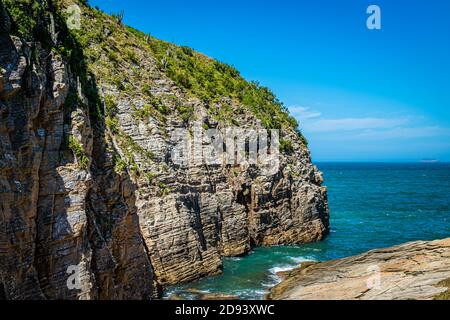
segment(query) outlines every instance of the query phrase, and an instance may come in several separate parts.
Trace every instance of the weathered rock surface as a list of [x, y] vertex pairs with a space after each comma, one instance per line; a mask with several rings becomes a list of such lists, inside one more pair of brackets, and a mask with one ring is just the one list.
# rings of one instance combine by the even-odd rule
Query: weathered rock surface
[[[153, 271], [140, 233], [138, 218], [134, 204], [134, 187], [131, 181], [108, 172], [107, 164], [95, 162], [102, 167], [95, 170], [81, 169], [72, 155], [63, 146], [69, 130], [94, 160], [107, 158], [103, 150], [92, 152], [93, 136], [91, 132], [89, 118], [78, 104], [72, 111], [65, 107], [65, 101], [70, 87], [75, 78], [70, 72], [67, 64], [61, 56], [42, 48], [39, 42], [27, 43], [3, 31], [0, 35], [0, 66], [2, 70], [0, 81], [0, 297], [7, 299], [102, 299], [149, 298], [153, 293]], [[73, 290], [67, 286], [69, 266], [76, 266], [80, 286]], [[0, 31], [9, 29], [3, 23]], [[2, 23], [6, 20], [3, 16], [2, 6]]]
[[288, 273], [283, 281], [273, 288], [267, 298], [277, 300], [371, 300], [375, 299], [386, 300], [397, 300], [416, 299], [420, 300], [448, 298], [450, 274], [450, 239], [427, 242], [421, 241], [409, 243], [389, 248], [373, 250], [357, 256], [325, 262], [307, 264]]
[[[171, 133], [178, 128], [186, 127], [186, 121], [175, 111], [162, 118], [151, 114], [143, 118], [136, 117], [135, 112], [151, 102], [149, 97], [137, 93], [143, 85], [171, 111], [181, 105], [193, 107], [195, 119], [223, 128], [226, 124], [214, 121], [208, 114], [209, 105], [176, 85], [167, 75], [151, 52], [121, 26], [113, 19], [84, 6], [81, 34], [96, 29], [89, 23], [96, 20], [102, 35], [110, 42], [89, 43], [87, 53], [78, 58], [87, 63], [73, 66], [68, 58], [53, 47], [55, 42], [69, 43], [62, 38], [68, 31], [61, 25], [42, 26], [50, 33], [51, 41], [26, 41], [10, 34], [11, 22], [0, 2], [0, 297], [8, 299], [146, 299], [159, 294], [161, 285], [178, 283], [221, 272], [221, 257], [246, 254], [255, 245], [298, 244], [322, 239], [328, 233], [328, 212], [326, 188], [322, 186], [322, 177], [311, 161], [306, 145], [292, 128], [284, 128], [283, 136], [292, 141], [292, 152], [280, 155], [280, 167], [274, 174], [268, 175], [255, 166], [241, 165], [232, 166], [191, 163], [186, 167], [175, 165], [170, 156], [174, 143]], [[242, 126], [263, 129], [263, 124], [243, 105], [223, 99], [241, 112]], [[111, 50], [118, 50], [120, 40], [133, 48], [132, 56], [139, 62], [111, 62]], [[112, 97], [115, 105], [114, 118], [94, 115], [97, 99], [106, 110], [108, 97]], [[75, 290], [67, 285], [70, 266], [77, 266], [79, 285]], [[105, 71], [112, 71], [128, 75], [126, 80], [115, 75], [114, 80], [105, 77]], [[57, 21], [58, 11], [48, 9], [46, 21]], [[76, 1], [55, 0], [60, 11]], [[134, 79], [133, 90], [127, 89], [127, 80]]]

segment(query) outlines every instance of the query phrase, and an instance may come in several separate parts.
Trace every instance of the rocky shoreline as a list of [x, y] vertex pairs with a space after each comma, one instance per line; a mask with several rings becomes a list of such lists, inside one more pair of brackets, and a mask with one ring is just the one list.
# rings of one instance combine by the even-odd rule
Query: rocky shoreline
[[273, 300], [434, 300], [450, 300], [450, 238], [442, 240], [430, 241], [416, 241], [388, 248], [374, 250], [355, 256], [324, 262], [303, 263], [300, 267], [280, 275], [284, 278], [281, 283], [272, 288], [267, 298]]

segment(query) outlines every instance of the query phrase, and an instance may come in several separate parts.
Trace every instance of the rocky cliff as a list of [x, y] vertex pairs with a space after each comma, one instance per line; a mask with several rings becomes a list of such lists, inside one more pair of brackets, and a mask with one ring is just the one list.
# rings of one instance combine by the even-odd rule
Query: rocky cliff
[[[192, 280], [221, 271], [221, 257], [247, 254], [252, 246], [303, 243], [322, 239], [328, 233], [328, 212], [326, 191], [320, 173], [311, 162], [305, 139], [297, 129], [296, 122], [268, 89], [243, 79], [235, 69], [187, 48], [167, 43], [123, 25], [121, 14], [109, 16], [78, 1], [0, 0], [0, 299], [146, 299], [158, 296], [162, 286]], [[278, 169], [269, 174], [260, 166], [243, 161], [235, 164], [207, 164], [203, 161], [190, 161], [184, 165], [174, 162], [173, 155], [177, 130], [185, 127], [191, 137], [212, 127], [224, 131], [229, 127], [280, 130], [280, 151]]]
[[300, 267], [284, 275], [285, 279], [278, 285], [272, 289], [269, 295], [269, 299], [306, 300], [410, 300], [450, 299], [450, 239], [426, 242], [422, 241], [413, 242], [389, 248], [370, 251], [361, 255], [320, 263], [305, 263]]

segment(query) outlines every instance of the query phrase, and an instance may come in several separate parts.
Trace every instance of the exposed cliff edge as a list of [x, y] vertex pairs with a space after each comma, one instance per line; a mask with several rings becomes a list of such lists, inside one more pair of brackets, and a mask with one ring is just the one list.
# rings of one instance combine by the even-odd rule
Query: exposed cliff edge
[[[297, 130], [296, 123], [268, 89], [244, 80], [234, 68], [211, 59], [186, 47], [179, 47], [143, 34], [122, 24], [120, 15], [111, 17], [78, 1], [66, 0], [42, 1], [38, 0], [22, 1], [0, 0], [0, 299], [147, 299], [158, 295], [162, 285], [184, 282], [220, 272], [222, 266], [221, 257], [246, 254], [255, 245], [295, 244], [320, 240], [328, 233], [328, 210], [326, 188], [322, 186], [322, 176], [311, 162], [305, 139]], [[175, 144], [172, 133], [179, 128], [188, 128], [190, 132], [212, 128], [223, 130], [229, 125], [260, 129], [280, 129], [281, 150], [279, 168], [274, 174], [266, 175], [256, 165], [207, 165], [203, 163], [189, 163], [185, 168], [175, 164], [170, 154]], [[74, 15], [73, 3], [80, 7], [80, 29], [69, 30], [66, 23]], [[76, 266], [80, 282], [75, 289], [67, 286], [69, 266]], [[194, 122], [200, 123], [200, 128], [192, 126]]]
[[277, 300], [369, 300], [373, 299], [388, 300], [409, 300], [450, 299], [450, 238], [442, 240], [426, 242], [422, 241], [413, 242], [389, 248], [373, 250], [357, 256], [319, 263], [308, 263], [286, 274], [284, 280], [278, 285], [273, 288], [267, 298]]

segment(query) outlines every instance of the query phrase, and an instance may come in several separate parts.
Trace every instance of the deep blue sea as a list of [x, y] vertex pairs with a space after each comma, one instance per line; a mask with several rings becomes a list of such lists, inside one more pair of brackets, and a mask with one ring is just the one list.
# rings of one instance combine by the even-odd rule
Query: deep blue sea
[[213, 293], [235, 294], [244, 299], [262, 299], [268, 288], [280, 281], [275, 272], [289, 269], [306, 260], [323, 261], [358, 254], [371, 249], [386, 247], [414, 240], [430, 240], [450, 237], [450, 164], [444, 163], [325, 163], [317, 163], [318, 167], [324, 174], [325, 184], [328, 188], [331, 234], [322, 242], [292, 247], [255, 248], [252, 253], [245, 257], [224, 259], [224, 269], [221, 275], [207, 278], [191, 283], [170, 288], [166, 293], [181, 292], [185, 298], [192, 298], [188, 292], [192, 289]]

